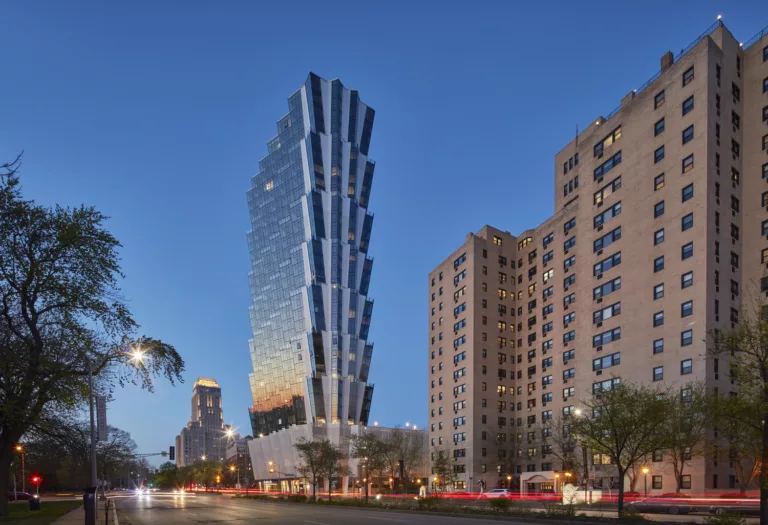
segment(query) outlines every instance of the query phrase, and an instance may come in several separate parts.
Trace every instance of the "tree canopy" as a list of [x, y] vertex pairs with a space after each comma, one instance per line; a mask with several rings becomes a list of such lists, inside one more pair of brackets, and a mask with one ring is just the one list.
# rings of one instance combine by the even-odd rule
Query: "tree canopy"
[[79, 406], [87, 396], [89, 369], [93, 370], [100, 391], [108, 395], [116, 384], [133, 383], [151, 391], [154, 377], [163, 377], [172, 383], [182, 380], [184, 361], [172, 345], [138, 333], [139, 327], [121, 297], [118, 281], [123, 277], [120, 269], [119, 242], [104, 226], [108, 218], [91, 206], [65, 207], [61, 206], [45, 207], [22, 197], [19, 175], [20, 157], [0, 167], [0, 343], [0, 516], [6, 515], [9, 470], [15, 444], [29, 431], [46, 432], [59, 411]]

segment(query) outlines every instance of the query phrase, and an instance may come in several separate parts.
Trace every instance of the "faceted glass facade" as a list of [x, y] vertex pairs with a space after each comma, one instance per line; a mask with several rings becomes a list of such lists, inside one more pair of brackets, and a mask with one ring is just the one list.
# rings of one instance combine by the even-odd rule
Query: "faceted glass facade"
[[249, 310], [253, 339], [249, 342], [253, 371], [249, 376], [253, 400], [250, 417], [254, 437], [292, 425], [311, 423], [367, 423], [373, 389], [367, 382], [373, 346], [367, 341], [373, 302], [367, 298], [373, 260], [367, 256], [373, 218], [367, 210], [375, 165], [367, 158], [375, 112], [360, 101], [357, 91], [345, 89], [339, 80], [327, 81], [311, 73], [303, 86], [289, 98], [289, 113], [278, 122], [278, 135], [268, 143], [268, 155], [261, 161], [247, 196], [251, 222], [248, 244], [252, 267], [249, 277], [252, 304]]

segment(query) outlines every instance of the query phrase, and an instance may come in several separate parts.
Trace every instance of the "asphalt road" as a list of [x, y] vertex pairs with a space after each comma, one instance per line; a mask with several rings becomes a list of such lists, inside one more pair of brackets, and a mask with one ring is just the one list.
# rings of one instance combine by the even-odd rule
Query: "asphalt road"
[[[255, 500], [236, 500], [227, 495], [198, 495], [176, 496], [169, 494], [154, 493], [148, 496], [115, 496], [120, 525], [193, 525], [218, 523], [240, 525], [255, 523], [290, 525], [357, 525], [364, 523], [371, 525], [443, 525], [447, 524], [464, 525], [487, 525], [500, 522], [481, 518], [457, 516], [440, 516], [328, 506], [268, 502]], [[673, 516], [664, 514], [648, 514], [649, 519], [679, 522], [703, 522], [704, 515]], [[600, 512], [590, 511], [589, 515], [596, 517], [616, 517], [616, 512]], [[509, 518], [502, 523], [532, 524], [533, 520]], [[758, 523], [753, 519], [749, 519], [749, 523]]]
[[[451, 523], [458, 525], [488, 525], [496, 522], [485, 519], [423, 515], [339, 507], [329, 507], [301, 504], [275, 503], [253, 500], [234, 500], [230, 496], [202, 495], [181, 497], [170, 495], [153, 494], [149, 496], [116, 498], [118, 514], [120, 525], [191, 525], [215, 523], [249, 524], [254, 523], [294, 525], [359, 525], [364, 522], [373, 525], [407, 525], [411, 524], [440, 525]], [[510, 521], [504, 523], [530, 524], [530, 520]]]

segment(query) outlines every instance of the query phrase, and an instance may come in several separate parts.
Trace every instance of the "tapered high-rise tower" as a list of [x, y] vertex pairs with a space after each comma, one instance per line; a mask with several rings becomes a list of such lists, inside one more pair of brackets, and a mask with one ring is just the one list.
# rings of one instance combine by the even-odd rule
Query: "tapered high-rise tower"
[[357, 91], [344, 88], [339, 80], [327, 81], [311, 73], [303, 86], [288, 99], [289, 113], [278, 121], [278, 135], [268, 143], [268, 155], [262, 159], [247, 196], [252, 230], [247, 236], [252, 268], [249, 277], [252, 300], [250, 317], [253, 339], [249, 342], [253, 371], [250, 376], [253, 405], [250, 410], [253, 436], [265, 435], [291, 425], [335, 423], [367, 424], [374, 386], [367, 384], [373, 345], [367, 341], [373, 304], [367, 297], [373, 260], [367, 256], [373, 218], [367, 211], [375, 164], [367, 159], [375, 111], [361, 102]]

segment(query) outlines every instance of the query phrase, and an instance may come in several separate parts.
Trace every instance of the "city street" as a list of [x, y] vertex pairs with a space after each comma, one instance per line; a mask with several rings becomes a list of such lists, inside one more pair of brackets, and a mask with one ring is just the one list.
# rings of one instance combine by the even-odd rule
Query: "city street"
[[[355, 525], [369, 521], [373, 524], [413, 524], [438, 525], [449, 523], [460, 525], [486, 525], [493, 522], [485, 518], [377, 511], [342, 507], [268, 502], [253, 500], [236, 500], [227, 495], [201, 495], [180, 497], [169, 494], [153, 494], [149, 496], [116, 497], [120, 525], [186, 525], [197, 524], [258, 521], [268, 523], [299, 525]], [[684, 523], [703, 522], [704, 515], [674, 516], [657, 514], [646, 516], [653, 520]], [[508, 518], [507, 523], [535, 523], [538, 521], [528, 518]], [[616, 517], [614, 512], [589, 512], [596, 517]], [[747, 519], [751, 523], [757, 523], [757, 519]], [[553, 523], [550, 519], [540, 523]]]

